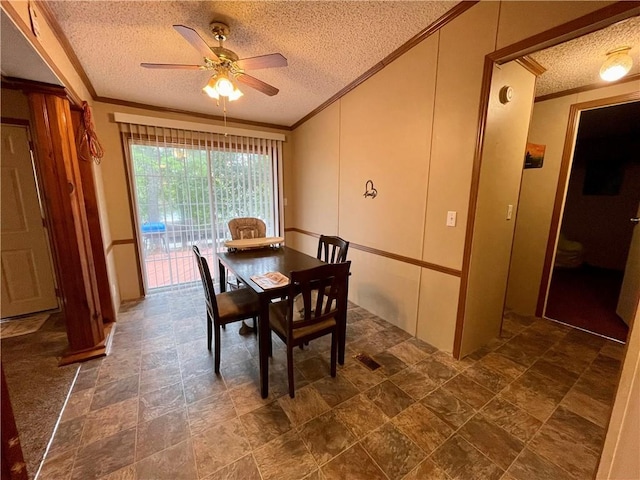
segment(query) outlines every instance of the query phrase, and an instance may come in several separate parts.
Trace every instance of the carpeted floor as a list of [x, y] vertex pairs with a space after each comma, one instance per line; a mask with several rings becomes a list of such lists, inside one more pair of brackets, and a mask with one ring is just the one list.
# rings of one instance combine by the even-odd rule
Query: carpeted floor
[[58, 361], [68, 344], [62, 315], [58, 313], [50, 316], [41, 328], [34, 333], [2, 339], [1, 344], [2, 365], [4, 369], [15, 418], [30, 479], [34, 478], [43, 457], [61, 411], [78, 369], [78, 364], [58, 368]]
[[623, 272], [584, 265], [578, 268], [556, 268], [553, 272], [545, 316], [549, 318], [624, 342], [626, 341], [628, 333], [628, 327], [615, 312], [623, 276]]

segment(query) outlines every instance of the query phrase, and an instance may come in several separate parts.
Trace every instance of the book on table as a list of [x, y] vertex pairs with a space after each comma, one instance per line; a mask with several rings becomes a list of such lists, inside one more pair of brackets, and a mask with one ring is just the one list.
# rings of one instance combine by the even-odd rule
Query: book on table
[[279, 272], [268, 272], [261, 275], [250, 276], [251, 280], [258, 284], [261, 288], [265, 289], [276, 288], [288, 285], [289, 283], [289, 278], [285, 275]]

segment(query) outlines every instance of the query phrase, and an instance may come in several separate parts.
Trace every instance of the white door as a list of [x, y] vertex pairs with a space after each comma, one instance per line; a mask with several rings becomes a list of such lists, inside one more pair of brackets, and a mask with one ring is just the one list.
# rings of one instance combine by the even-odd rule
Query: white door
[[616, 312], [625, 322], [629, 326], [635, 316], [640, 298], [640, 227], [637, 222], [640, 217], [640, 205], [635, 218], [631, 219], [635, 224], [634, 230], [628, 256], [622, 285], [617, 307]]
[[1, 199], [0, 234], [1, 292], [0, 316], [4, 318], [57, 308], [58, 304], [55, 291], [49, 247], [42, 219], [31, 158], [26, 127], [2, 124], [1, 134], [2, 138], [0, 155], [1, 161]]

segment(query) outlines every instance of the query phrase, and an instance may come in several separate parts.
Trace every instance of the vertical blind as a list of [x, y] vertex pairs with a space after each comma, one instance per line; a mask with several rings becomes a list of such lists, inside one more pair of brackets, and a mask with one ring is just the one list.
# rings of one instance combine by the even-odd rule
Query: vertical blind
[[191, 247], [196, 244], [208, 260], [212, 274], [217, 275], [217, 253], [223, 249], [225, 240], [230, 238], [228, 223], [234, 217], [259, 217], [267, 225], [267, 237], [280, 235], [279, 176], [283, 140], [189, 130], [159, 126], [120, 122], [120, 128], [126, 153], [132, 200], [135, 207], [135, 222], [146, 290], [171, 287], [176, 288], [199, 282], [199, 273], [195, 263]]

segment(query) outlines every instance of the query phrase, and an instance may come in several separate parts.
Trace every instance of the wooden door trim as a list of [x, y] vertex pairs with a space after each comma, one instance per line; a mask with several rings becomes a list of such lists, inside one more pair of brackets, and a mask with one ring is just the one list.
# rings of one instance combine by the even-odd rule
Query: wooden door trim
[[638, 15], [640, 11], [640, 1], [620, 1], [530, 37], [495, 51], [486, 56], [481, 87], [478, 126], [472, 173], [468, 211], [468, 217], [463, 254], [463, 262], [454, 336], [453, 357], [459, 360], [461, 355], [462, 336], [464, 327], [470, 268], [470, 262], [477, 203], [477, 195], [479, 186], [484, 138], [494, 64], [501, 64], [524, 56], [541, 49], [573, 39], [603, 28], [623, 19]]
[[556, 250], [556, 245], [568, 184], [573, 158], [575, 141], [581, 112], [587, 110], [628, 103], [640, 100], [640, 91], [631, 93], [584, 102], [570, 105], [569, 115], [564, 144], [562, 157], [553, 210], [542, 273], [535, 313], [537, 317], [543, 317], [547, 296]]

